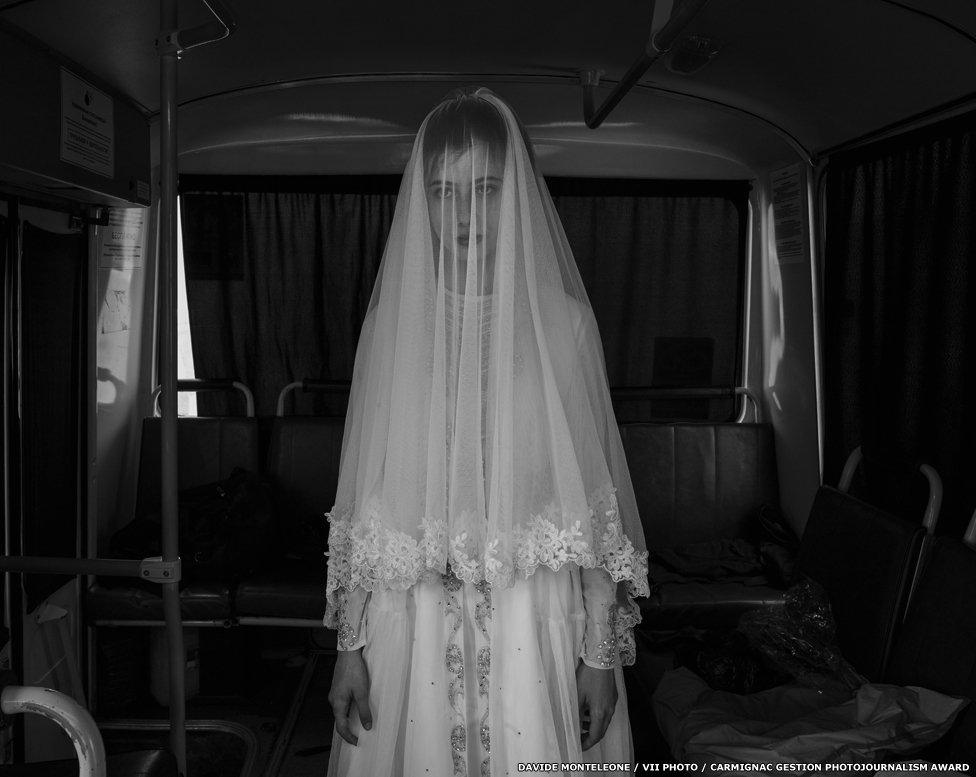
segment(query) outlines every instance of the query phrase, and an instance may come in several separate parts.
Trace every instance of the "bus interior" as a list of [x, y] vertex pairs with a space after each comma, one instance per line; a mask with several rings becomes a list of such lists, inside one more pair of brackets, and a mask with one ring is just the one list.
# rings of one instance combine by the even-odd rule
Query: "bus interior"
[[[329, 695], [337, 635], [323, 627], [327, 538], [357, 340], [414, 138], [428, 109], [456, 88], [486, 86], [509, 103], [525, 125], [599, 322], [611, 392], [650, 554], [652, 596], [642, 600], [636, 663], [624, 671], [637, 764], [709, 763], [695, 748], [693, 700], [664, 697], [665, 680], [683, 666], [740, 700], [771, 686], [744, 657], [742, 618], [768, 625], [797, 606], [796, 581], [811, 578], [824, 590], [836, 625], [835, 654], [865, 682], [927, 688], [955, 699], [976, 697], [976, 71], [976, 5], [969, 0], [610, 0], [604, 3], [361, 2], [222, 0], [0, 0], [0, 265], [3, 269], [3, 621], [1, 775], [187, 775], [191, 777], [299, 777], [326, 774], [333, 732]], [[962, 706], [924, 748], [910, 750], [910, 733], [848, 760], [976, 763], [976, 710]], [[225, 504], [228, 491], [243, 503], [231, 524], [193, 522]], [[825, 659], [790, 676], [812, 688], [838, 667]]]

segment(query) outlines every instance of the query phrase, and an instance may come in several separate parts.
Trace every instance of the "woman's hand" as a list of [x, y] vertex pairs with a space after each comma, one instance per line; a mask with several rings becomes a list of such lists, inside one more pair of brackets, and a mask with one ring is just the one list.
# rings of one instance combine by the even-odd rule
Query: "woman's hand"
[[599, 669], [591, 667], [581, 661], [576, 672], [579, 711], [582, 735], [581, 739], [582, 749], [587, 750], [599, 742], [605, 734], [613, 715], [617, 699], [617, 691], [613, 669]]
[[369, 707], [369, 682], [368, 671], [362, 655], [362, 649], [347, 651], [339, 651], [328, 699], [334, 715], [337, 731], [343, 739], [353, 745], [357, 745], [359, 738], [352, 734], [350, 723], [353, 706], [357, 710], [364, 730], [371, 730], [372, 719]]

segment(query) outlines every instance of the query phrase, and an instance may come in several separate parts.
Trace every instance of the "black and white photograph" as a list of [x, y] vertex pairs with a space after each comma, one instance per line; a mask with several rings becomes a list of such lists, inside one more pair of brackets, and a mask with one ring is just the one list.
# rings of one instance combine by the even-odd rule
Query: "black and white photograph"
[[579, 774], [970, 774], [976, 771], [976, 6], [973, 0], [614, 0], [601, 3], [497, 0], [0, 0], [0, 518], [0, 777], [502, 777]]

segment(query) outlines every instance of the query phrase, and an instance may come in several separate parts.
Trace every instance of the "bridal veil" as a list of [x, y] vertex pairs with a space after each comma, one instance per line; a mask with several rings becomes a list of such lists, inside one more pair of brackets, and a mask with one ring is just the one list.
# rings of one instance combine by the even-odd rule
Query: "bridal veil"
[[605, 569], [615, 583], [621, 610], [636, 611], [629, 597], [648, 594], [647, 554], [632, 485], [612, 408], [598, 326], [550, 195], [536, 169], [525, 131], [507, 104], [486, 89], [448, 97], [423, 121], [402, 181], [392, 226], [360, 337], [344, 433], [337, 495], [330, 522], [326, 625], [334, 626], [342, 596], [354, 590], [401, 590], [451, 571], [463, 581], [505, 588], [545, 567], [555, 571], [566, 565]]

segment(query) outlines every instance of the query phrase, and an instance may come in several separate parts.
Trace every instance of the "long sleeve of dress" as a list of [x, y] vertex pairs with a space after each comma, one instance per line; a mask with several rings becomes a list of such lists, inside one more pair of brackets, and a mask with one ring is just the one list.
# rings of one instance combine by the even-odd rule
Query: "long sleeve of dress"
[[338, 650], [350, 651], [362, 648], [365, 643], [365, 638], [367, 614], [367, 606], [370, 596], [368, 591], [358, 587], [350, 591], [338, 590], [336, 600], [337, 604], [334, 619], [338, 635], [337, 644]]
[[609, 669], [622, 665], [618, 646], [616, 618], [617, 614], [616, 590], [618, 586], [604, 568], [581, 568], [581, 584], [585, 616], [584, 639], [580, 658], [589, 666], [600, 669]]

